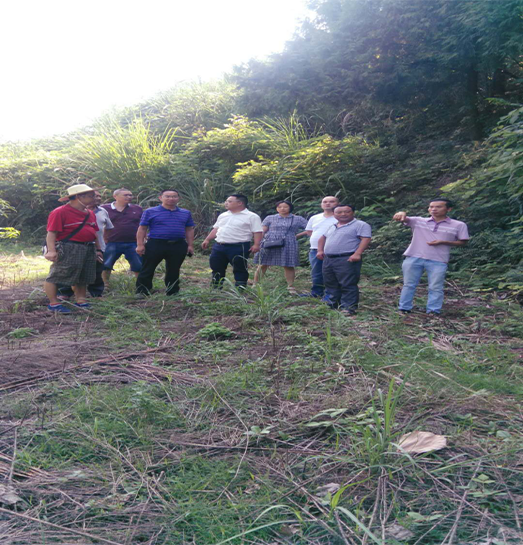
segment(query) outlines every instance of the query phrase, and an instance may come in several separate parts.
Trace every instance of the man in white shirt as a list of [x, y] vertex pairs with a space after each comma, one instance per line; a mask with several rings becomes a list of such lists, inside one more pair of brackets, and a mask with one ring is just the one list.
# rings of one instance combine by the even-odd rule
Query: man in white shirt
[[[250, 253], [257, 253], [260, 249], [260, 244], [263, 234], [263, 230], [260, 217], [247, 209], [248, 200], [246, 196], [239, 194], [233, 194], [226, 199], [225, 204], [226, 211], [219, 216], [211, 231], [202, 244], [202, 249], [207, 249], [211, 240], [216, 239], [210, 258], [210, 265], [212, 272], [212, 286], [221, 287], [226, 274], [227, 265], [232, 264], [236, 287], [246, 287], [249, 276], [247, 266], [247, 261]], [[251, 238], [254, 238], [254, 242], [251, 246]]]
[[327, 196], [322, 199], [321, 204], [323, 212], [312, 216], [309, 220], [304, 232], [298, 234], [297, 237], [305, 235], [310, 236], [310, 245], [309, 260], [311, 268], [311, 274], [312, 284], [310, 296], [321, 298], [324, 296], [324, 283], [322, 270], [323, 264], [322, 260], [317, 259], [318, 243], [319, 240], [331, 226], [337, 223], [333, 210], [339, 203], [339, 199], [334, 196]]

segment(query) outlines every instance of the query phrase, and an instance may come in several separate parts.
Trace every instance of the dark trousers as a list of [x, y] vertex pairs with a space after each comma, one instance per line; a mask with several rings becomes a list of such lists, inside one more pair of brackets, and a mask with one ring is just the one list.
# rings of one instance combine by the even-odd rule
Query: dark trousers
[[362, 261], [352, 262], [347, 261], [350, 256], [346, 256], [330, 258], [325, 255], [323, 266], [323, 276], [325, 287], [325, 295], [324, 299], [328, 304], [334, 308], [338, 307], [348, 310], [357, 310], [359, 301], [359, 293], [358, 284], [360, 277]]
[[88, 291], [92, 297], [101, 297], [103, 293], [105, 287], [104, 282], [102, 278], [102, 273], [104, 269], [103, 263], [100, 263], [97, 259], [96, 266], [96, 276], [95, 280], [92, 284], [88, 285]]
[[165, 284], [167, 288], [166, 295], [173, 295], [179, 292], [179, 275], [181, 266], [186, 258], [188, 245], [186, 241], [182, 239], [175, 241], [170, 241], [159, 239], [149, 239], [145, 246], [146, 250], [142, 262], [142, 267], [136, 282], [136, 293], [150, 294], [152, 290], [153, 279], [156, 268], [164, 259], [166, 264]]
[[249, 276], [247, 266], [251, 242], [244, 242], [235, 244], [224, 244], [214, 243], [210, 257], [210, 265], [212, 272], [212, 285], [216, 287], [221, 286], [226, 274], [227, 265], [231, 264], [233, 268], [233, 273], [236, 286], [246, 286]]
[[[105, 286], [102, 276], [103, 268], [103, 263], [100, 263], [97, 259], [96, 264], [96, 277], [94, 282], [87, 287], [89, 294], [93, 297], [102, 297]], [[63, 284], [57, 284], [58, 294], [59, 296], [72, 297], [74, 293], [71, 287]]]

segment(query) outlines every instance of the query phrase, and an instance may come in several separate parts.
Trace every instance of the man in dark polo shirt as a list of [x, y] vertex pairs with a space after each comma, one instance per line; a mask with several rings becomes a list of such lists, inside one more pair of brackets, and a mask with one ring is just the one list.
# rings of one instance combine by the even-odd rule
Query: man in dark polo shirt
[[112, 204], [101, 205], [108, 213], [114, 227], [111, 231], [106, 231], [105, 235], [106, 247], [104, 255], [104, 264], [103, 279], [106, 286], [108, 285], [111, 272], [116, 261], [123, 255], [129, 263], [132, 272], [137, 277], [142, 265], [141, 257], [136, 252], [136, 234], [139, 227], [143, 210], [140, 206], [132, 204], [133, 195], [131, 191], [125, 188], [114, 190], [113, 196], [115, 200]]
[[[143, 257], [142, 268], [138, 276], [136, 286], [136, 293], [149, 295], [152, 289], [153, 279], [156, 268], [163, 259], [166, 263], [165, 283], [167, 290], [167, 295], [175, 295], [179, 290], [179, 275], [180, 269], [187, 255], [192, 256], [194, 252], [194, 222], [190, 212], [177, 206], [180, 199], [178, 191], [171, 189], [167, 189], [160, 192], [159, 199], [162, 205], [145, 210], [142, 216], [136, 238], [137, 242], [136, 252]], [[144, 242], [148, 231], [148, 243]]]

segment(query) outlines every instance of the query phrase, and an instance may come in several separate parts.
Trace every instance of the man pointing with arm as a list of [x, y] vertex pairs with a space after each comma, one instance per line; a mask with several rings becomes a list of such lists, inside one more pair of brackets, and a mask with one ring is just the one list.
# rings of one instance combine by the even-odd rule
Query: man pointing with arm
[[428, 279], [428, 297], [426, 309], [427, 314], [438, 315], [441, 311], [444, 295], [443, 288], [451, 247], [459, 247], [467, 244], [469, 237], [467, 225], [463, 222], [448, 218], [448, 213], [451, 209], [451, 202], [446, 199], [436, 199], [430, 202], [428, 210], [431, 217], [409, 217], [404, 211], [394, 214], [393, 219], [411, 228], [413, 232], [411, 243], [404, 254], [405, 258], [402, 266], [404, 279], [404, 283], [399, 302], [399, 311], [407, 313], [411, 312], [415, 292], [422, 275], [426, 270]]

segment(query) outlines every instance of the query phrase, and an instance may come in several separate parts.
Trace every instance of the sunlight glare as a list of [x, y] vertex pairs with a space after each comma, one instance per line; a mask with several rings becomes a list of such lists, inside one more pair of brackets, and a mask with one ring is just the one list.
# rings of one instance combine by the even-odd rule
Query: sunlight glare
[[93, 1], [61, 0], [15, 2], [11, 0], [0, 7], [0, 16], [3, 22], [0, 44], [4, 53], [4, 84], [0, 89], [1, 120], [0, 140], [12, 140], [46, 136], [72, 130], [86, 124], [109, 108], [133, 104], [181, 81], [218, 78], [233, 67], [254, 57], [261, 58], [282, 50], [286, 41], [291, 38], [300, 21], [310, 15], [303, 0], [221, 0], [198, 0], [186, 1], [150, 0], [146, 2], [115, 0]]

